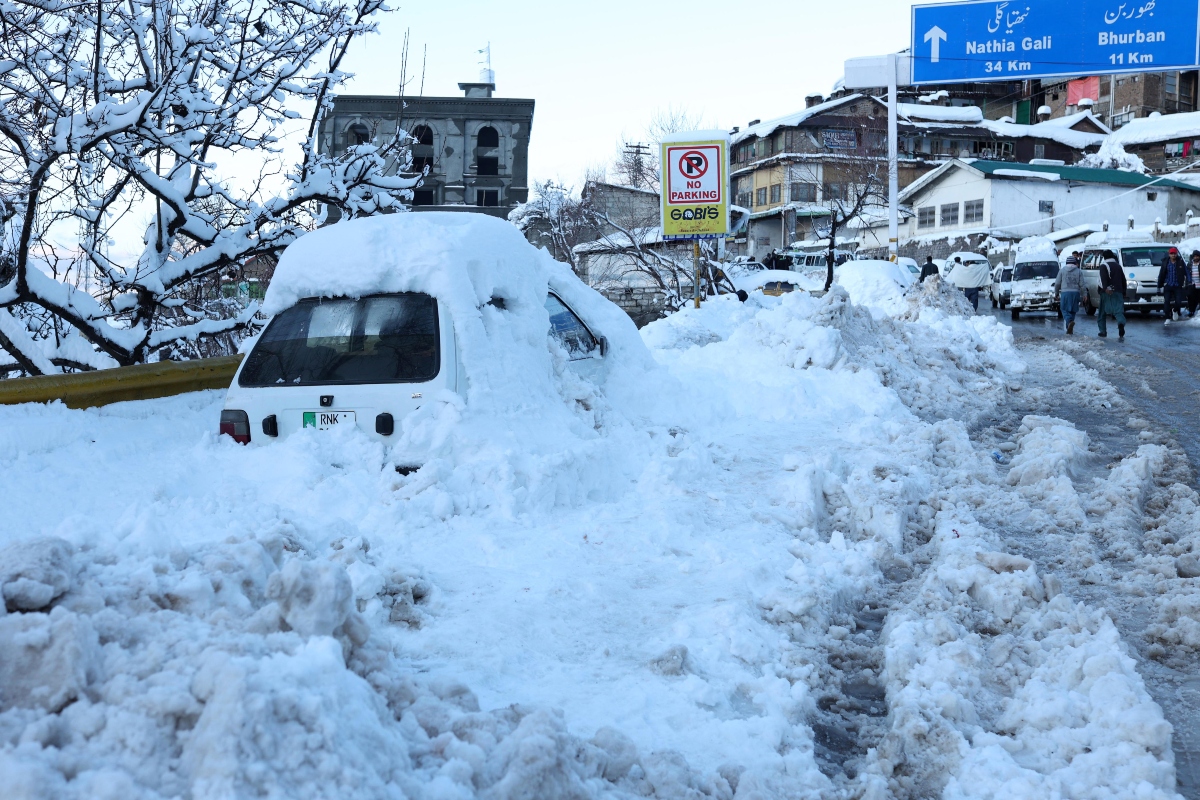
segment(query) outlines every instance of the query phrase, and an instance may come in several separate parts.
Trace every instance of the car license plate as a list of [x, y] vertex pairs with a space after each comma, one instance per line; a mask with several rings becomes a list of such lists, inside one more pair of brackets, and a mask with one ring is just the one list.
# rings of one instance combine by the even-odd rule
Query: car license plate
[[1151, 302], [1156, 303], [1164, 303], [1164, 295], [1154, 295]]
[[355, 412], [317, 412], [303, 412], [303, 428], [316, 428], [320, 430], [326, 430], [343, 425], [353, 425], [356, 420]]

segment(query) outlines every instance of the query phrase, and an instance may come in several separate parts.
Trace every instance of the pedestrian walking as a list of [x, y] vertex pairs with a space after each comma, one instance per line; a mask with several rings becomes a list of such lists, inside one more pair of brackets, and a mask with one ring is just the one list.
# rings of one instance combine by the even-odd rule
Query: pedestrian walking
[[1192, 253], [1190, 259], [1190, 263], [1188, 267], [1188, 276], [1190, 280], [1190, 285], [1187, 292], [1187, 297], [1188, 313], [1190, 318], [1194, 318], [1197, 307], [1200, 306], [1200, 249]]
[[926, 262], [923, 266], [920, 274], [919, 281], [923, 283], [926, 278], [940, 274], [935, 264], [934, 264], [932, 256], [927, 256]]
[[1071, 254], [1060, 269], [1054, 285], [1055, 297], [1062, 313], [1068, 335], [1073, 335], [1075, 320], [1079, 307], [1082, 288], [1082, 272], [1079, 265], [1079, 259], [1077, 255]]
[[1171, 246], [1167, 258], [1160, 268], [1157, 285], [1164, 298], [1164, 310], [1166, 317], [1165, 325], [1170, 325], [1173, 320], [1181, 320], [1186, 291], [1189, 284], [1190, 278], [1177, 248]]
[[[1102, 253], [1103, 259], [1099, 269], [1099, 292], [1098, 337], [1107, 338], [1107, 317], [1112, 314], [1118, 323], [1119, 339], [1124, 340], [1126, 320], [1124, 306], [1127, 287], [1126, 277], [1115, 253], [1109, 249]], [[1197, 253], [1198, 263], [1200, 263], [1200, 253]]]
[[956, 257], [954, 267], [949, 277], [950, 281], [962, 290], [976, 312], [978, 311], [980, 291], [990, 283], [990, 264], [985, 260], [972, 260], [966, 263], [962, 262], [960, 257]]

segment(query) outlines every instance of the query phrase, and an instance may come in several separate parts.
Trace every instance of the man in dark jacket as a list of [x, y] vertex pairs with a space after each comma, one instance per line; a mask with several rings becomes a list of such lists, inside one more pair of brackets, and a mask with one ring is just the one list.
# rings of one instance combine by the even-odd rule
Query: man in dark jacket
[[1103, 252], [1103, 260], [1099, 269], [1099, 312], [1098, 316], [1099, 338], [1107, 337], [1107, 318], [1110, 313], [1115, 317], [1118, 324], [1119, 339], [1124, 339], [1126, 319], [1124, 312], [1124, 305], [1127, 286], [1126, 277], [1115, 253], [1110, 250]]
[[1189, 283], [1189, 278], [1186, 267], [1183, 263], [1178, 248], [1171, 247], [1166, 261], [1161, 266], [1157, 284], [1164, 297], [1164, 311], [1166, 315], [1166, 325], [1171, 324], [1172, 320], [1182, 319], [1182, 309], [1185, 299], [1185, 293]]
[[934, 264], [932, 256], [927, 256], [927, 262], [923, 265], [919, 279], [922, 284], [926, 278], [940, 274], [936, 265]]

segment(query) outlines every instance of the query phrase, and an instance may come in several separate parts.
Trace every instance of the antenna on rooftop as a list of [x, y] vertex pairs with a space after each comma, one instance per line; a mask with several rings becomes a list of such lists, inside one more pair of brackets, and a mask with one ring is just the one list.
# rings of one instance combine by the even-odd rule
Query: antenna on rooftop
[[485, 57], [479, 62], [481, 65], [479, 76], [481, 83], [495, 83], [494, 73], [491, 62], [491, 50], [489, 41], [484, 49], [478, 50], [477, 53]]

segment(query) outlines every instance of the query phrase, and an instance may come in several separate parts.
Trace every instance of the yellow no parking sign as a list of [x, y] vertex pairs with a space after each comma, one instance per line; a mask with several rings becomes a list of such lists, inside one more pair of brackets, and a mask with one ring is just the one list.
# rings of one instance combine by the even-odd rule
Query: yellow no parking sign
[[662, 221], [664, 239], [714, 239], [726, 237], [729, 228], [728, 171], [728, 138], [722, 131], [699, 131], [673, 135], [662, 143], [660, 155], [661, 171]]

